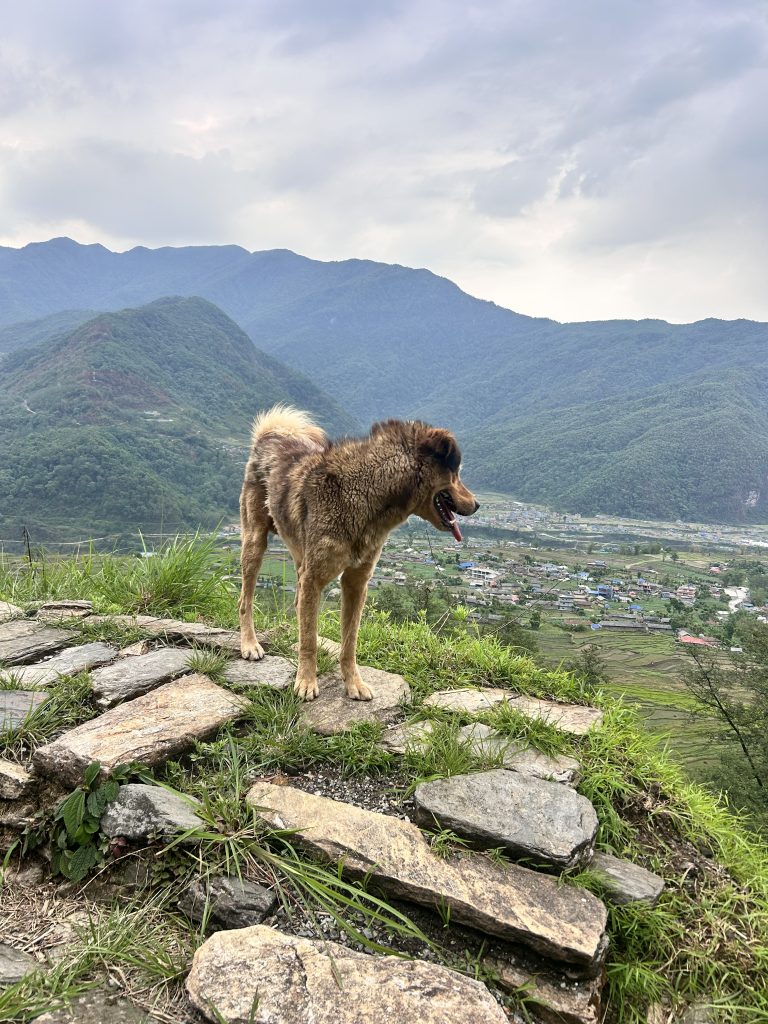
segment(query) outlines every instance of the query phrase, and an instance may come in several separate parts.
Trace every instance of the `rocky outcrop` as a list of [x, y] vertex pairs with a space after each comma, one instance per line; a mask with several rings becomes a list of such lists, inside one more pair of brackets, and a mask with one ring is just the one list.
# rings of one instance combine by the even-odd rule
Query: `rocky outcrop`
[[271, 825], [295, 830], [295, 839], [311, 852], [342, 865], [344, 873], [352, 877], [369, 876], [388, 893], [430, 907], [443, 906], [450, 911], [451, 919], [492, 935], [525, 944], [545, 956], [597, 970], [605, 949], [606, 909], [600, 901], [584, 890], [559, 885], [556, 879], [513, 864], [503, 865], [475, 853], [451, 861], [434, 856], [420, 830], [413, 823], [300, 791], [292, 787], [258, 783], [249, 792], [247, 799]]
[[466, 1024], [506, 1024], [507, 1016], [482, 984], [440, 966], [390, 957], [365, 955], [329, 941], [317, 942], [286, 935], [264, 926], [215, 933], [196, 952], [186, 986], [193, 1005], [211, 1021], [232, 1024], [358, 1024], [388, 1020], [392, 1024], [445, 1024], [448, 1020]]

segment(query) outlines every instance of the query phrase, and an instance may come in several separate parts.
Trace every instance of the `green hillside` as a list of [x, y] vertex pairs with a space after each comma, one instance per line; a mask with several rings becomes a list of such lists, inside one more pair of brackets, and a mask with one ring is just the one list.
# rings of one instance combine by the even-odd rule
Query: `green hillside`
[[281, 400], [311, 409], [325, 426], [336, 433], [356, 426], [306, 378], [256, 350], [241, 330], [218, 309], [202, 299], [164, 299], [138, 309], [99, 315], [66, 335], [10, 354], [4, 359], [0, 396], [0, 430], [6, 455], [0, 468], [0, 491], [4, 496], [2, 521], [5, 537], [25, 523], [41, 538], [56, 537], [60, 527], [110, 530], [123, 524], [151, 528], [161, 520], [173, 526], [194, 526], [235, 514], [250, 423], [256, 411]]
[[45, 317], [0, 327], [0, 360], [5, 352], [41, 343], [67, 334], [83, 323], [97, 315], [93, 310], [66, 310], [59, 313], [53, 313]]
[[[198, 295], [216, 304], [246, 332], [256, 346], [306, 376], [362, 424], [387, 416], [418, 417], [455, 429], [466, 451], [466, 476], [471, 483], [567, 509], [637, 515], [735, 521], [766, 518], [768, 505], [763, 453], [768, 447], [761, 380], [768, 369], [768, 324], [710, 319], [682, 326], [654, 320], [566, 324], [523, 316], [466, 294], [454, 284], [427, 271], [360, 260], [323, 263], [283, 250], [251, 252], [235, 246], [145, 249], [114, 253], [99, 245], [83, 246], [65, 238], [0, 251], [0, 352], [5, 339], [29, 339], [31, 317], [50, 317], [60, 310], [83, 308], [113, 309], [171, 294]], [[220, 396], [205, 403], [204, 415], [223, 402], [232, 415], [238, 400]], [[202, 374], [203, 358], [189, 372]]]

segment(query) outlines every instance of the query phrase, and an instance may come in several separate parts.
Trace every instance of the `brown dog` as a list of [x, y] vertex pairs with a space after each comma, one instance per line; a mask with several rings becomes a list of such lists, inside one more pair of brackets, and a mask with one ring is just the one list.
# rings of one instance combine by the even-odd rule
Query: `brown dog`
[[288, 548], [296, 565], [299, 636], [299, 661], [294, 691], [308, 701], [318, 696], [316, 668], [318, 610], [323, 587], [341, 574], [341, 643], [340, 667], [349, 698], [369, 700], [373, 693], [360, 677], [356, 662], [357, 635], [368, 584], [388, 534], [413, 514], [462, 540], [455, 513], [468, 517], [480, 508], [474, 496], [459, 480], [461, 454], [452, 433], [420, 423], [391, 420], [373, 425], [369, 437], [332, 443], [306, 414], [284, 406], [276, 406], [256, 418], [241, 497], [242, 557], [242, 588], [239, 606], [242, 658], [261, 659], [264, 653], [256, 638], [253, 623], [253, 594], [270, 531], [279, 534]]

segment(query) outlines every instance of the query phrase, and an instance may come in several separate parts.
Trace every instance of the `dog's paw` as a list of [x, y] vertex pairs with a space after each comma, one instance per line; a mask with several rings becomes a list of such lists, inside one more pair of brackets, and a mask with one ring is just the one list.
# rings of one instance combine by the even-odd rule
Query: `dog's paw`
[[346, 694], [350, 699], [367, 701], [371, 700], [374, 694], [371, 688], [363, 682], [359, 675], [354, 679], [346, 682]]
[[293, 687], [294, 691], [302, 700], [309, 701], [315, 699], [319, 694], [319, 687], [316, 678], [310, 678], [302, 680], [297, 677]]
[[264, 650], [255, 638], [251, 641], [241, 641], [241, 657], [246, 660], [260, 660], [264, 658]]

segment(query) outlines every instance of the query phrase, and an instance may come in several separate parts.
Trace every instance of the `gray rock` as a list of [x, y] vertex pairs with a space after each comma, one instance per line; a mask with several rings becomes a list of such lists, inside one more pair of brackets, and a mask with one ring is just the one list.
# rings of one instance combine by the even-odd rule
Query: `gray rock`
[[49, 699], [49, 695], [45, 693], [21, 690], [0, 690], [0, 731], [16, 728], [21, 725], [33, 711]]
[[[570, 785], [576, 785], [579, 777], [579, 764], [575, 759], [562, 755], [550, 757], [521, 742], [502, 735], [483, 723], [477, 722], [459, 729], [459, 736], [462, 741], [469, 743], [473, 753], [480, 757], [501, 761], [503, 767], [525, 774]], [[409, 749], [417, 749], [424, 744], [433, 731], [433, 722], [427, 720], [393, 726], [382, 734], [379, 744], [386, 752], [403, 755]]]
[[[313, 854], [341, 865], [345, 876], [355, 878], [368, 877], [391, 896], [410, 900], [432, 909], [441, 905], [450, 910], [451, 920], [501, 938], [526, 945], [551, 959], [573, 963], [587, 971], [599, 971], [606, 947], [605, 927], [607, 914], [603, 903], [585, 890], [560, 885], [558, 880], [512, 863], [500, 864], [476, 853], [448, 860], [434, 855], [421, 831], [413, 823], [289, 787], [259, 782], [248, 793], [247, 800], [270, 825], [294, 830], [294, 840]], [[570, 792], [553, 783], [559, 792]]]
[[188, 650], [175, 648], [161, 648], [147, 654], [132, 658], [121, 659], [114, 664], [96, 670], [91, 674], [92, 687], [97, 705], [103, 709], [147, 693], [161, 684], [188, 671], [190, 654]]
[[197, 879], [179, 900], [178, 906], [189, 919], [200, 924], [205, 920], [210, 931], [248, 927], [259, 924], [272, 912], [277, 902], [277, 897], [272, 891], [254, 882], [232, 876], [215, 876], [209, 879]]
[[0, 829], [20, 832], [29, 826], [33, 824], [37, 807], [31, 803], [26, 803], [22, 800], [2, 800], [0, 804]]
[[467, 1024], [506, 1024], [507, 1016], [482, 984], [441, 966], [392, 957], [366, 955], [332, 942], [316, 942], [288, 935], [262, 925], [251, 928], [217, 932], [196, 951], [186, 985], [192, 1004], [211, 1021], [227, 1020], [228, 1024], [358, 1024], [388, 1020], [392, 1024], [445, 1024], [451, 1020]]
[[513, 709], [529, 719], [543, 721], [569, 734], [580, 736], [601, 725], [603, 713], [598, 709], [583, 705], [567, 704], [515, 694], [501, 688], [459, 688], [435, 692], [425, 699], [424, 705], [475, 714], [505, 702]]
[[79, 785], [86, 767], [93, 761], [100, 761], [105, 773], [119, 764], [134, 762], [154, 766], [191, 748], [197, 740], [211, 735], [222, 725], [241, 716], [248, 702], [196, 673], [167, 683], [153, 691], [119, 706], [67, 732], [52, 742], [38, 748], [33, 755], [33, 764], [39, 772], [68, 786]]
[[374, 696], [370, 701], [353, 700], [347, 697], [343, 680], [338, 673], [319, 677], [319, 697], [303, 705], [301, 712], [301, 722], [320, 735], [332, 735], [348, 731], [359, 721], [377, 721], [389, 725], [402, 713], [402, 705], [410, 700], [410, 688], [402, 676], [361, 665], [359, 671], [364, 682], [372, 688]]
[[142, 840], [155, 837], [171, 837], [188, 830], [200, 828], [204, 824], [194, 810], [200, 803], [192, 798], [186, 798], [159, 787], [141, 784], [127, 784], [120, 787], [117, 799], [108, 806], [101, 820], [101, 831], [109, 837], [121, 836], [131, 840]]
[[591, 804], [585, 797], [562, 785], [502, 769], [451, 777], [420, 784], [415, 790], [414, 798], [420, 823], [432, 829], [437, 824], [486, 847], [505, 849], [516, 857], [524, 857], [539, 865], [562, 869], [580, 865], [591, 858], [598, 824], [597, 816]]
[[417, 749], [423, 745], [433, 731], [433, 725], [431, 721], [426, 720], [413, 723], [404, 723], [390, 728], [384, 731], [379, 741], [379, 745], [388, 752], [401, 755], [412, 749]]
[[597, 1024], [601, 1019], [602, 977], [576, 979], [567, 975], [554, 973], [551, 969], [543, 971], [532, 971], [515, 964], [496, 959], [487, 958], [484, 962], [484, 967], [491, 968], [500, 987], [509, 992], [517, 993], [524, 1002], [526, 1012], [532, 1020], [547, 1024]]
[[32, 661], [44, 655], [59, 650], [75, 637], [71, 632], [59, 629], [47, 628], [29, 619], [18, 619], [0, 624], [0, 663], [11, 665]]
[[236, 659], [229, 662], [223, 672], [223, 676], [228, 682], [251, 687], [265, 686], [278, 690], [283, 690], [292, 685], [296, 672], [296, 666], [284, 657], [266, 655], [261, 661], [255, 661]]
[[487, 710], [509, 699], [511, 695], [508, 690], [490, 687], [482, 689], [462, 687], [433, 693], [424, 700], [423, 705], [429, 707], [438, 707], [453, 711], [475, 714]]
[[27, 770], [14, 762], [3, 759], [0, 762], [0, 798], [7, 800], [16, 800], [30, 795], [35, 787], [35, 781]]
[[159, 1024], [156, 1018], [149, 1016], [128, 1001], [111, 993], [95, 990], [73, 999], [68, 1007], [62, 1008], [35, 1018], [35, 1024]]
[[37, 962], [33, 957], [28, 954], [18, 950], [6, 943], [0, 943], [0, 987], [10, 985], [19, 981], [27, 975], [42, 969], [42, 965]]
[[[91, 617], [89, 622], [93, 624], [107, 623], [126, 628], [137, 628], [152, 636], [161, 637], [169, 640], [182, 639], [200, 646], [239, 653], [240, 641], [238, 632], [208, 625], [203, 623], [193, 623], [147, 615], [100, 615]], [[263, 647], [267, 650], [272, 632], [268, 631], [262, 634], [257, 634], [257, 638]]]
[[38, 607], [36, 617], [39, 621], [54, 622], [69, 619], [81, 619], [90, 616], [93, 610], [93, 605], [91, 601], [69, 600], [50, 601]]
[[105, 664], [114, 660], [118, 654], [118, 649], [100, 641], [66, 649], [46, 660], [36, 664], [20, 667], [14, 670], [14, 678], [24, 685], [45, 686], [60, 678], [70, 676]]
[[471, 748], [475, 754], [501, 760], [502, 767], [538, 778], [575, 786], [579, 779], [579, 762], [565, 755], [548, 756], [530, 746], [495, 731], [485, 724], [477, 722], [459, 729], [459, 735], [463, 741], [470, 743]]
[[596, 852], [588, 868], [599, 876], [605, 888], [607, 897], [614, 903], [621, 905], [636, 902], [648, 902], [652, 907], [656, 904], [664, 887], [664, 879], [642, 867], [627, 860], [620, 859], [604, 852]]

